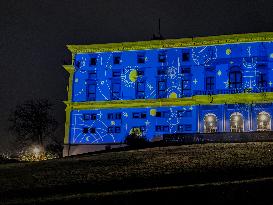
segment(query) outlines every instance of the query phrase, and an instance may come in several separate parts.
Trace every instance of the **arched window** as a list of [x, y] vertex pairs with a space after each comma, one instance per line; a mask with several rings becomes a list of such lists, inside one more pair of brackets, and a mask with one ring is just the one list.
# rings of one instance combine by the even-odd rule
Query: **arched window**
[[244, 122], [242, 114], [238, 112], [234, 112], [236, 113], [231, 114], [230, 121], [230, 131], [233, 132], [243, 132], [244, 130]]
[[230, 68], [229, 77], [229, 88], [234, 89], [243, 87], [242, 86], [242, 73], [239, 67], [235, 67], [231, 69]]
[[216, 115], [212, 113], [209, 113], [205, 115], [204, 120], [204, 132], [207, 133], [212, 133], [217, 132], [217, 120]]
[[257, 131], [267, 131], [271, 130], [271, 118], [269, 114], [270, 113], [264, 112], [260, 112], [257, 117]]

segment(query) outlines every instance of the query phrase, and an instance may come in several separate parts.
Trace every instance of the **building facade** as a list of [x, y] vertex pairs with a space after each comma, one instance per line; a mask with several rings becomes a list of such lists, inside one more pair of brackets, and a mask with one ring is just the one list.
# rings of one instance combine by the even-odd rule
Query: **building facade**
[[66, 103], [66, 117], [64, 146], [64, 156], [95, 150], [104, 149], [106, 145], [121, 146], [126, 136], [133, 132], [137, 132], [151, 140], [161, 139], [163, 134], [174, 133], [192, 133], [268, 131], [272, 129], [273, 103], [273, 33], [258, 33], [254, 34], [242, 34], [167, 40], [154, 40], [150, 41], [87, 45], [67, 45], [72, 54], [72, 65], [63, 65], [70, 74], [68, 90], [68, 99]]

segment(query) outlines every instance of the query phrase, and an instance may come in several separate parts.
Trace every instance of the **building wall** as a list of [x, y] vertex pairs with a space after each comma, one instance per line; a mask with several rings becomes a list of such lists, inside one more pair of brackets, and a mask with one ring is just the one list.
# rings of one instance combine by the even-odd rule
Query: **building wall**
[[[147, 99], [161, 98], [158, 93], [159, 86], [158, 81], [166, 81], [166, 95], [162, 97], [179, 97], [195, 95], [206, 91], [206, 77], [214, 77], [214, 84], [213, 91], [220, 92], [229, 88], [229, 74], [232, 69], [239, 70], [242, 74], [242, 89], [249, 88], [253, 90], [258, 89], [257, 77], [262, 73], [266, 73], [266, 85], [269, 89], [273, 87], [273, 46], [272, 42], [264, 42], [260, 43], [251, 43], [231, 44], [212, 46], [206, 46], [187, 48], [178, 48], [160, 49], [137, 51], [109, 52], [87, 54], [75, 54], [75, 66], [76, 70], [73, 81], [73, 94], [72, 101], [77, 102], [82, 102], [92, 100], [98, 101], [119, 100], [129, 100], [138, 98], [136, 86], [137, 82], [143, 82], [144, 98]], [[88, 98], [88, 85], [93, 84], [95, 94], [94, 98]], [[144, 63], [137, 63], [138, 55], [144, 55]], [[112, 94], [113, 89], [119, 90], [119, 97], [115, 98]], [[159, 62], [158, 58], [160, 54], [166, 57], [166, 62]], [[120, 64], [114, 64], [114, 59], [120, 56]], [[96, 58], [96, 65], [91, 65], [91, 58]], [[182, 57], [188, 55], [188, 60]]]
[[[262, 92], [267, 91], [272, 92], [273, 84], [273, 42], [262, 42], [258, 43], [246, 43], [180, 48], [156, 49], [151, 50], [93, 53], [76, 53], [74, 62], [75, 70], [73, 75], [72, 94], [72, 102], [124, 100], [170, 98], [181, 98], [189, 96], [241, 92]], [[183, 133], [206, 132], [204, 118], [210, 114], [217, 118], [216, 132], [231, 132], [230, 118], [234, 113], [241, 114], [243, 121], [243, 131], [250, 131], [257, 130], [257, 117], [260, 112], [265, 112], [272, 116], [273, 112], [272, 103], [266, 104], [254, 104], [210, 105], [176, 106], [166, 107], [155, 107], [85, 110], [74, 110], [70, 111], [69, 144], [93, 144], [122, 143], [127, 135], [135, 129], [139, 128], [148, 139], [152, 140], [168, 133]], [[242, 84], [238, 87], [232, 83], [231, 72], [235, 73], [234, 78], [238, 78], [236, 72], [242, 75]], [[143, 57], [143, 63], [138, 63], [138, 56]], [[159, 58], [166, 58], [165, 62], [159, 62]], [[207, 83], [211, 76], [214, 82]], [[120, 60], [118, 64], [113, 63], [116, 59]], [[272, 120], [269, 125], [272, 127]]]

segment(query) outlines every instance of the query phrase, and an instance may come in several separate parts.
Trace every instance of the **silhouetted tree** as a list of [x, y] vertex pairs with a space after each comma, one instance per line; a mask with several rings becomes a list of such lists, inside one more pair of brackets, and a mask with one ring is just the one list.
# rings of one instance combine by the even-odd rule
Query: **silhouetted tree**
[[54, 139], [54, 133], [57, 129], [58, 123], [54, 118], [52, 114], [52, 104], [46, 99], [33, 99], [27, 101], [22, 104], [16, 106], [15, 110], [11, 112], [9, 119], [10, 123], [10, 127], [9, 128], [16, 136], [17, 143], [21, 143], [23, 145], [28, 142], [37, 143], [42, 146], [44, 146], [44, 140], [48, 138]]

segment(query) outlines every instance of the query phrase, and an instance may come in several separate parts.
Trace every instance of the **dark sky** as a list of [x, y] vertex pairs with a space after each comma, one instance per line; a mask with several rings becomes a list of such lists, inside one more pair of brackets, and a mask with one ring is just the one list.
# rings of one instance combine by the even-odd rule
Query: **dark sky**
[[1, 96], [0, 107], [1, 116], [0, 121], [0, 150], [6, 148], [12, 137], [7, 130], [8, 126], [7, 120], [10, 110], [14, 109], [15, 105], [29, 99], [38, 97], [50, 99], [55, 105], [55, 115], [60, 124], [58, 134], [61, 139], [64, 135], [65, 107], [62, 101], [66, 99], [66, 87], [68, 80], [68, 75], [62, 66], [64, 60], [70, 60], [70, 54], [64, 45], [69, 44], [87, 44], [132, 41], [149, 40], [157, 30], [157, 23], [159, 16], [161, 20], [161, 32], [165, 38], [176, 38], [225, 34], [269, 31], [273, 31], [273, 0], [168, 0], [126, 0], [107, 1], [99, 0], [46, 0], [42, 1], [36, 0], [0, 0], [0, 58], [1, 82], [0, 92]]

